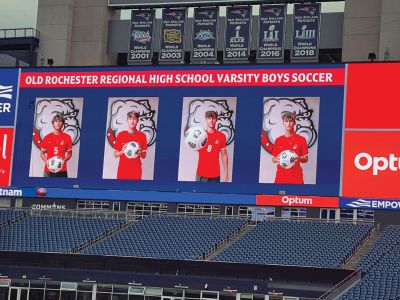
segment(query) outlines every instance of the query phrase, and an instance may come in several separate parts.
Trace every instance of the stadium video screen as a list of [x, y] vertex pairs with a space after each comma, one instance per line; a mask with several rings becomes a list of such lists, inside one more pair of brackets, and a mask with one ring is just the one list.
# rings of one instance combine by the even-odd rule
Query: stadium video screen
[[281, 190], [291, 194], [308, 195], [339, 195], [342, 134], [344, 86], [344, 65], [296, 66], [264, 66], [186, 67], [95, 68], [31, 69], [22, 70], [20, 75], [18, 109], [16, 120], [11, 185], [21, 187], [47, 187], [118, 190], [255, 194], [278, 194]]

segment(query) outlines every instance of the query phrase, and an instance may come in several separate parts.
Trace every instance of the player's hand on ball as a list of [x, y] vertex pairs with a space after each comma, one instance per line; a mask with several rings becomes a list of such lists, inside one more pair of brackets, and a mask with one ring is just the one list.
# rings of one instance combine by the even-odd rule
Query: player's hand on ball
[[124, 154], [128, 159], [132, 159], [138, 157], [140, 153], [139, 151], [141, 151], [138, 143], [132, 141], [127, 143], [123, 146], [122, 151]]
[[275, 163], [279, 163], [280, 161], [279, 156], [277, 157], [272, 157], [272, 162]]

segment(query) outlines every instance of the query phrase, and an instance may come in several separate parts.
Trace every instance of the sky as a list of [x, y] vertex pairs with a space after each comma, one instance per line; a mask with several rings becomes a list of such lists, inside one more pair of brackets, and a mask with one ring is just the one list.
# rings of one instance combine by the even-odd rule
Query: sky
[[37, 12], [38, 0], [1, 0], [0, 19], [0, 29], [15, 28], [36, 28], [36, 22]]
[[[11, 28], [36, 28], [36, 20], [37, 12], [38, 0], [1, 0], [0, 21], [0, 29]], [[344, 1], [339, 1], [337, 2], [322, 3], [322, 12], [344, 12]], [[129, 11], [123, 11], [121, 15], [121, 19], [129, 19], [130, 15]], [[288, 5], [288, 13], [291, 14], [292, 12], [293, 5]]]

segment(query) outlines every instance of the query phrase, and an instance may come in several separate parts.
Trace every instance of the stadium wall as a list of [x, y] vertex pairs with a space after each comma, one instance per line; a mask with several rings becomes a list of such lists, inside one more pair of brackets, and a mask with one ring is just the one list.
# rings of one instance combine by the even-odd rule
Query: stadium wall
[[368, 60], [369, 53], [376, 53], [376, 59], [381, 61], [388, 60], [400, 60], [400, 42], [398, 38], [400, 29], [400, 23], [394, 20], [399, 19], [400, 11], [399, 1], [393, 0], [372, 0], [368, 1], [356, 0], [346, 0], [345, 4], [344, 21], [343, 41], [342, 58], [344, 62], [359, 61], [364, 61]]

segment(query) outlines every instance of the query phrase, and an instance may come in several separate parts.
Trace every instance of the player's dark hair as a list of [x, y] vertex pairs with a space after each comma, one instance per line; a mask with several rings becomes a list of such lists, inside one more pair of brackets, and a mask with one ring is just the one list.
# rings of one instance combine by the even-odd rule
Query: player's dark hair
[[218, 118], [218, 113], [215, 111], [206, 111], [205, 114], [205, 118], [212, 117]]
[[60, 121], [64, 124], [65, 124], [65, 120], [63, 116], [60, 114], [58, 114], [54, 116], [52, 120], [52, 124], [54, 124], [55, 121]]
[[282, 120], [289, 120], [296, 121], [296, 117], [295, 113], [291, 112], [287, 112], [283, 114], [282, 115]]
[[131, 111], [127, 113], [127, 118], [131, 118], [136, 117], [134, 118], [139, 119], [139, 115], [140, 116], [138, 112], [134, 111]]

